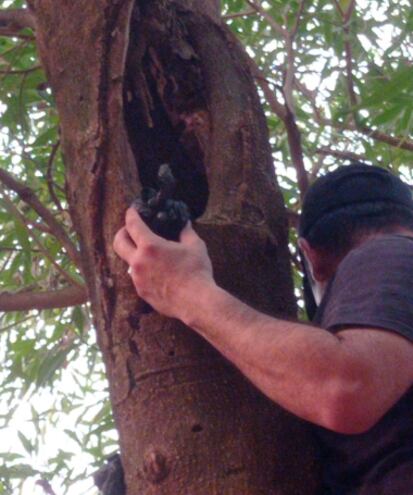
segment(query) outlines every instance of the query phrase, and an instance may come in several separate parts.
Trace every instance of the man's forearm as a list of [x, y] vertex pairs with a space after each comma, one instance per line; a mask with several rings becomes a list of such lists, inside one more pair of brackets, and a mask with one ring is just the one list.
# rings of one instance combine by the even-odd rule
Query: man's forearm
[[126, 224], [117, 234], [114, 240], [114, 251], [129, 264], [131, 278], [138, 294], [160, 313], [170, 317], [179, 318], [207, 339], [269, 397], [293, 413], [310, 421], [342, 433], [360, 433], [370, 428], [388, 411], [413, 384], [413, 344], [402, 335], [379, 328], [347, 328], [334, 335], [322, 329], [269, 317], [253, 310], [215, 285], [212, 268], [205, 244], [188, 224], [181, 233], [180, 242], [169, 242], [154, 234], [133, 208], [126, 212]]
[[340, 339], [322, 329], [298, 323], [279, 320], [257, 312], [215, 285], [201, 282], [195, 286], [184, 290], [182, 320], [206, 339], [241, 370], [257, 387], [273, 400], [296, 415], [315, 423], [328, 427], [331, 397], [336, 393], [337, 382], [342, 379], [342, 368], [346, 366], [347, 353], [342, 348]]

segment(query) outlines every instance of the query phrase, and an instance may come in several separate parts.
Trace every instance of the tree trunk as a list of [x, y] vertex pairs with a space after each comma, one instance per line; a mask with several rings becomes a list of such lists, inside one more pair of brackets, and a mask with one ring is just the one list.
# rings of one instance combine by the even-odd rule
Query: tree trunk
[[145, 311], [145, 305], [136, 297], [125, 267], [112, 250], [113, 235], [122, 224], [125, 209], [143, 185], [153, 185], [159, 164], [169, 162], [179, 182], [178, 196], [187, 202], [196, 220], [195, 227], [208, 244], [218, 282], [242, 300], [267, 313], [290, 318], [296, 314], [288, 257], [286, 216], [274, 174], [265, 121], [244, 54], [237, 41], [219, 21], [216, 0], [207, 2], [158, 0], [114, 0], [28, 0], [37, 20], [37, 40], [41, 58], [55, 95], [61, 121], [62, 145], [67, 172], [67, 189], [73, 221], [80, 238], [84, 273], [90, 293], [99, 344], [105, 361], [115, 419], [119, 431], [128, 495], [148, 494], [189, 495], [303, 495], [315, 493], [316, 479], [311, 444], [302, 424], [263, 397], [209, 345], [179, 322]]

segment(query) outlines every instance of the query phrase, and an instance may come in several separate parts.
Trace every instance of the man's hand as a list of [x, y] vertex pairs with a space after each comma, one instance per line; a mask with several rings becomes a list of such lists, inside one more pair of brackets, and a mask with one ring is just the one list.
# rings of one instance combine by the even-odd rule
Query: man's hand
[[134, 208], [128, 208], [126, 215], [126, 225], [116, 235], [114, 241], [114, 250], [120, 257], [128, 263], [133, 283], [139, 296], [159, 312], [167, 316], [183, 319], [189, 309], [186, 303], [185, 291], [193, 291], [201, 284], [214, 284], [211, 262], [209, 258], [205, 244], [194, 231], [189, 222], [181, 233], [180, 242], [167, 241], [153, 233], [140, 217]]

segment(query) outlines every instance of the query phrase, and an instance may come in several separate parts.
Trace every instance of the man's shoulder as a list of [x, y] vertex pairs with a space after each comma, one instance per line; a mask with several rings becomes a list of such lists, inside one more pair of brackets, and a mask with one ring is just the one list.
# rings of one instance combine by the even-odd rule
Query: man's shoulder
[[330, 284], [317, 314], [317, 322], [326, 329], [337, 329], [353, 326], [361, 326], [391, 330], [401, 334], [413, 341], [413, 261], [413, 239], [397, 235], [383, 235], [367, 241], [350, 252], [340, 264], [335, 275]]
[[383, 234], [367, 240], [358, 246], [352, 249], [343, 259], [339, 266], [339, 269], [349, 265], [363, 263], [358, 267], [363, 269], [364, 263], [382, 264], [384, 269], [387, 262], [393, 259], [401, 261], [400, 256], [405, 260], [407, 259], [413, 261], [413, 234], [410, 236], [398, 234]]

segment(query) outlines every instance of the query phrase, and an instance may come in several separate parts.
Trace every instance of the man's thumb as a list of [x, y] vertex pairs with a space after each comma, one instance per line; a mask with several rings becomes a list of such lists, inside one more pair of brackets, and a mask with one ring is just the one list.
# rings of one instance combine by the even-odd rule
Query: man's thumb
[[199, 240], [200, 239], [199, 237], [193, 228], [192, 225], [191, 221], [188, 221], [186, 225], [182, 231], [181, 232], [180, 236], [180, 240], [183, 244], [187, 244], [192, 243]]

